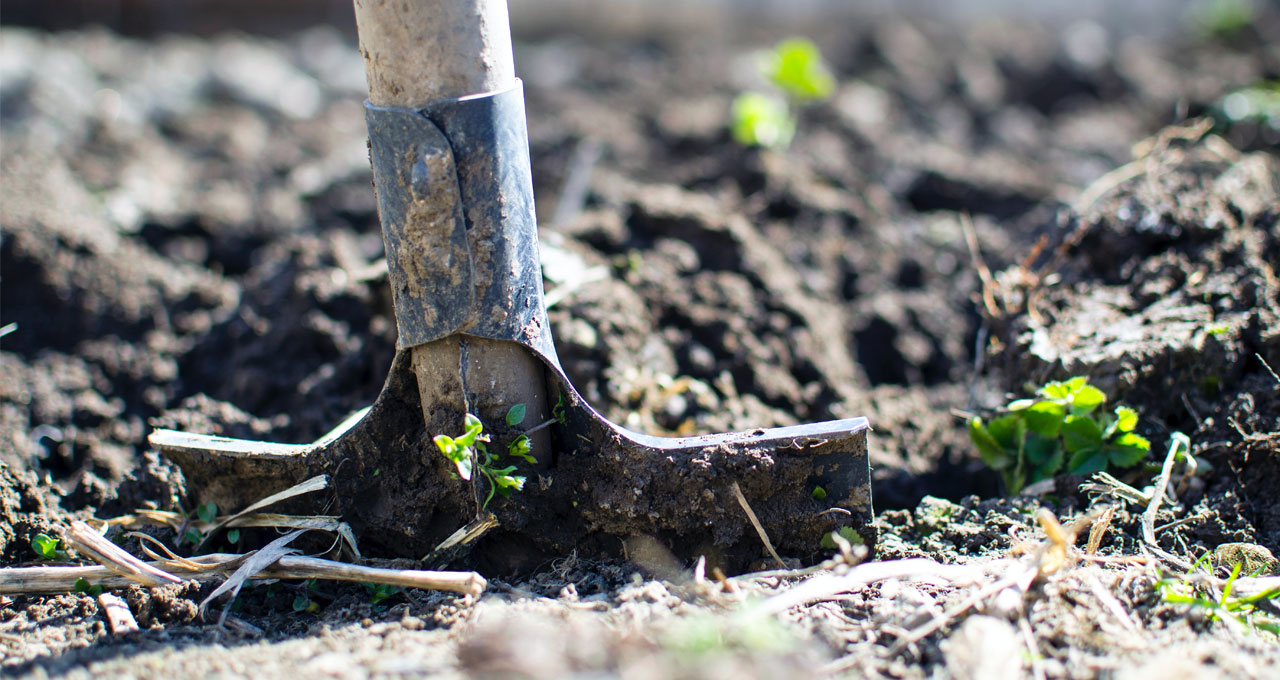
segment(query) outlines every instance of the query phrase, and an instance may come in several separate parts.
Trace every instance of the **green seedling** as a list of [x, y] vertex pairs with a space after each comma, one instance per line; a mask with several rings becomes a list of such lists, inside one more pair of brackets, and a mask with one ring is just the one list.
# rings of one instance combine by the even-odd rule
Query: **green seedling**
[[1150, 441], [1133, 432], [1139, 416], [1131, 407], [1119, 406], [1109, 412], [1102, 409], [1107, 396], [1080, 376], [1063, 382], [1049, 382], [1037, 391], [1038, 398], [1014, 400], [1005, 407], [1006, 414], [986, 422], [978, 416], [969, 420], [970, 436], [985, 463], [1002, 474], [1008, 493], [1015, 494], [1028, 484], [1051, 478], [1064, 469], [1073, 475], [1088, 475], [1111, 467], [1124, 468], [1132, 467], [1145, 458], [1150, 448]]
[[59, 539], [55, 538], [43, 533], [39, 533], [31, 539], [30, 544], [33, 551], [39, 559], [46, 560], [67, 560], [68, 556], [65, 551], [59, 548]]
[[103, 592], [103, 587], [99, 584], [90, 584], [85, 578], [81, 577], [76, 580], [73, 588], [74, 592], [87, 594], [92, 597], [96, 597]]
[[201, 505], [196, 508], [196, 517], [205, 523], [211, 523], [217, 518], [217, 505], [213, 502]]
[[815, 486], [811, 493], [812, 498], [819, 501], [823, 500], [827, 498], [828, 494], [824, 488], [820, 486]]
[[362, 583], [361, 585], [369, 592], [369, 600], [371, 604], [377, 606], [394, 596], [399, 592], [399, 588], [393, 585], [385, 584]]
[[234, 528], [226, 531], [226, 536], [228, 543], [233, 544], [239, 544], [241, 536], [239, 529]]
[[779, 43], [774, 50], [762, 55], [761, 70], [772, 83], [793, 99], [802, 101], [809, 100], [821, 100], [830, 97], [835, 88], [836, 81], [823, 62], [819, 48], [810, 40], [799, 38], [790, 38]]
[[[1166, 577], [1157, 582], [1162, 600], [1167, 603], [1183, 605], [1190, 609], [1197, 609], [1205, 613], [1209, 620], [1219, 621], [1243, 631], [1263, 631], [1274, 636], [1280, 636], [1280, 619], [1265, 615], [1265, 611], [1274, 611], [1275, 601], [1280, 600], [1280, 588], [1275, 588], [1250, 595], [1242, 596], [1235, 593], [1234, 585], [1242, 573], [1242, 564], [1237, 562], [1220, 592], [1204, 583], [1186, 577], [1180, 578]], [[1206, 554], [1193, 565], [1192, 572], [1205, 563], [1210, 554]]]
[[795, 131], [795, 120], [786, 101], [775, 96], [753, 92], [740, 94], [732, 103], [732, 133], [735, 140], [744, 146], [758, 146], [774, 148], [784, 148], [789, 145]]
[[562, 426], [567, 426], [567, 414], [565, 401], [563, 393], [558, 394], [557, 402], [552, 410], [552, 417]]
[[856, 545], [862, 545], [864, 542], [861, 536], [851, 527], [839, 527], [838, 532], [825, 534], [820, 542], [820, 546], [825, 549], [834, 550], [839, 548], [832, 534], [837, 533], [851, 544]]
[[[507, 498], [514, 491], [522, 491], [527, 477], [515, 475], [516, 465], [498, 466], [500, 453], [490, 453], [487, 446], [491, 438], [484, 433], [481, 421], [473, 414], [465, 414], [465, 432], [459, 436], [437, 435], [433, 440], [444, 457], [455, 464], [458, 476], [467, 481], [471, 481], [476, 470], [487, 483], [488, 493], [480, 508], [485, 509], [496, 494]], [[511, 455], [516, 455], [510, 450], [524, 451], [518, 457], [528, 460], [535, 460], [529, 455], [527, 445], [519, 446], [514, 442], [507, 452]], [[507, 416], [508, 422], [513, 418], [514, 406]]]
[[295, 612], [304, 613], [315, 613], [319, 611], [320, 607], [318, 603], [311, 597], [311, 592], [316, 589], [316, 579], [310, 579], [305, 582], [303, 590], [296, 595], [292, 603], [292, 608]]
[[731, 132], [735, 141], [745, 146], [758, 146], [784, 149], [795, 135], [796, 121], [793, 109], [806, 103], [829, 98], [834, 91], [836, 82], [834, 77], [824, 64], [819, 50], [813, 42], [799, 38], [791, 38], [781, 42], [772, 50], [761, 55], [760, 68], [762, 74], [779, 93], [744, 92], [736, 97], [731, 108]]

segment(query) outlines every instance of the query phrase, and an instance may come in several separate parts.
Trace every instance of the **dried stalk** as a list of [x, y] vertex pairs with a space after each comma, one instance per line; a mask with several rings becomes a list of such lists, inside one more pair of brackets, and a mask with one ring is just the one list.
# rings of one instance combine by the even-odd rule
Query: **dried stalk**
[[179, 583], [182, 580], [163, 570], [142, 561], [122, 549], [99, 534], [87, 524], [81, 521], [73, 521], [67, 536], [69, 541], [76, 551], [96, 561], [112, 572], [144, 585], [157, 586]]
[[[477, 596], [485, 590], [486, 580], [476, 572], [460, 572], [388, 569], [356, 565], [317, 558], [290, 555], [282, 557], [273, 565], [255, 575], [252, 579], [310, 579], [375, 583], [411, 588], [448, 591]], [[64, 593], [72, 591], [77, 580], [82, 578], [90, 584], [111, 588], [124, 587], [136, 583], [134, 579], [118, 575], [103, 566], [88, 566], [70, 567], [44, 566], [0, 569], [0, 594]], [[200, 565], [201, 570], [193, 570], [177, 562], [161, 561], [146, 563], [152, 568], [166, 568], [175, 575], [191, 580], [204, 581], [221, 577], [243, 562], [244, 555], [219, 553], [196, 557], [189, 560]]]

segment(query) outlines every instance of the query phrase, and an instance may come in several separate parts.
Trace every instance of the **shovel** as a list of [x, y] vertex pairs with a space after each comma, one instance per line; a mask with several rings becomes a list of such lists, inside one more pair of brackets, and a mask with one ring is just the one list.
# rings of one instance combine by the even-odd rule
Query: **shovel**
[[[874, 547], [865, 418], [694, 437], [662, 438], [632, 432], [605, 419], [582, 399], [559, 365], [544, 306], [522, 87], [515, 75], [505, 0], [436, 0], [429, 2], [354, 1], [361, 49], [370, 87], [366, 110], [372, 165], [398, 329], [397, 353], [376, 402], [311, 445], [290, 445], [156, 430], [148, 442], [182, 469], [194, 500], [237, 509], [317, 474], [328, 475], [333, 493], [323, 510], [342, 515], [367, 547], [388, 555], [418, 557], [493, 531], [467, 548], [495, 568], [519, 570], [568, 553], [611, 555], [634, 543], [657, 544], [682, 561], [702, 555], [734, 571], [761, 558], [764, 548], [811, 561], [831, 531]], [[460, 436], [479, 422], [492, 458], [471, 447], [463, 460], [445, 458], [436, 436]], [[507, 453], [528, 445], [528, 457]]]

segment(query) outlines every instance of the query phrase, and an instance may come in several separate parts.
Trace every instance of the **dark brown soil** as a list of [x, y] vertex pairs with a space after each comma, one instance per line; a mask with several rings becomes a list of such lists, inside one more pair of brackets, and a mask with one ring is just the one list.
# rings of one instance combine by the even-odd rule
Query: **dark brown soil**
[[[732, 97], [753, 86], [751, 52], [787, 35], [758, 25], [611, 37], [599, 26], [517, 27], [517, 68], [524, 79], [550, 318], [560, 360], [582, 396], [613, 421], [653, 434], [696, 434], [868, 416], [874, 493], [881, 535], [877, 556], [963, 562], [1005, 554], [1028, 536], [1040, 506], [1066, 519], [1095, 502], [1068, 476], [1043, 495], [1007, 499], [968, 441], [963, 415], [997, 407], [1025, 384], [1082, 374], [1143, 414], [1138, 430], [1154, 442], [1149, 463], [1121, 476], [1134, 487], [1148, 486], [1175, 430], [1189, 434], [1203, 471], [1185, 482], [1164, 522], [1199, 517], [1160, 534], [1162, 547], [1191, 559], [1226, 542], [1253, 542], [1280, 552], [1280, 250], [1280, 131], [1263, 122], [1226, 123], [1219, 106], [1227, 92], [1280, 76], [1280, 17], [1267, 7], [1253, 25], [1230, 37], [1184, 34], [1159, 40], [1113, 32], [1083, 52], [1076, 32], [990, 19], [966, 26], [892, 18], [831, 21], [802, 31], [819, 41], [841, 84], [833, 98], [801, 110], [796, 140], [786, 152], [744, 149], [733, 142], [726, 123]], [[273, 40], [239, 35], [129, 39], [99, 30], [48, 34], [5, 28], [0, 86], [0, 325], [17, 324], [0, 342], [0, 565], [31, 564], [34, 534], [59, 535], [73, 518], [116, 516], [140, 507], [191, 510], [193, 489], [144, 443], [153, 426], [293, 443], [310, 442], [379, 395], [395, 350], [395, 329], [365, 144], [362, 67], [351, 39], [324, 27]], [[652, 560], [626, 561], [620, 547], [593, 543], [530, 563], [503, 564], [505, 533], [488, 538], [479, 565], [500, 578], [480, 602], [415, 591], [375, 606], [360, 586], [278, 584], [245, 589], [234, 616], [262, 630], [219, 628], [196, 617], [199, 586], [123, 592], [144, 631], [113, 638], [87, 595], [0, 597], [0, 645], [5, 673], [268, 674], [318, 668], [343, 677], [419, 674], [554, 677], [580, 671], [639, 677], [776, 677], [799, 668], [895, 677], [973, 677], [962, 648], [987, 634], [1023, 641], [1009, 622], [982, 615], [947, 627], [900, 654], [885, 654], [897, 635], [957, 602], [954, 591], [898, 582], [760, 622], [715, 618], [734, 607], [706, 604]], [[1118, 596], [1146, 628], [1124, 640], [1087, 625], [1091, 612], [1047, 591], [1027, 620], [1050, 678], [1157, 672], [1174, 644], [1187, 645], [1204, 673], [1259, 678], [1278, 663], [1272, 638], [1239, 638], [1220, 623], [1184, 617], [1134, 580]], [[1104, 555], [1136, 555], [1141, 507], [1119, 509]], [[962, 225], [969, 218], [991, 280], [984, 288]], [[373, 536], [365, 551], [376, 557], [404, 556]], [[315, 614], [292, 610], [301, 593], [321, 605]], [[775, 579], [746, 592], [767, 596], [786, 585]], [[713, 532], [750, 532], [745, 522]]]

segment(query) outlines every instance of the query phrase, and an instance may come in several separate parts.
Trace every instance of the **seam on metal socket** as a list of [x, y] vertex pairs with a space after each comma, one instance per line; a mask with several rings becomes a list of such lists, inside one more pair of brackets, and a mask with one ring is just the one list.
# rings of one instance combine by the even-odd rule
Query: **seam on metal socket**
[[370, 152], [399, 335], [397, 345], [403, 349], [456, 332], [470, 316], [474, 295], [471, 255], [451, 145], [437, 126], [415, 110], [375, 107], [366, 101], [366, 115], [370, 136]]

